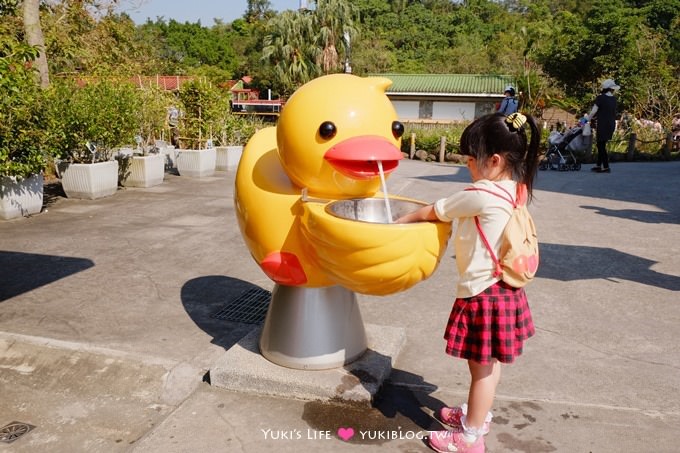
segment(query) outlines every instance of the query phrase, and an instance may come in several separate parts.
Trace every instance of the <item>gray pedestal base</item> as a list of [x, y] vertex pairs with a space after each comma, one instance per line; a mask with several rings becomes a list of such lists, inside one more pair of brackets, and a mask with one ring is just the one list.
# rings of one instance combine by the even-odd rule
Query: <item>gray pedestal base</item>
[[320, 370], [340, 367], [348, 364], [364, 354], [367, 348], [367, 340], [355, 292], [340, 286], [313, 288], [284, 286], [276, 284], [274, 289], [259, 343], [260, 351], [264, 357], [277, 364], [285, 367], [308, 370]]
[[303, 370], [284, 367], [272, 363], [260, 354], [258, 344], [262, 330], [257, 327], [226, 352], [210, 369], [211, 385], [233, 391], [306, 400], [340, 400], [369, 403], [391, 371], [393, 362], [397, 357], [405, 342], [405, 332], [403, 328], [366, 324], [365, 328], [369, 349], [358, 359], [343, 367], [325, 370]]

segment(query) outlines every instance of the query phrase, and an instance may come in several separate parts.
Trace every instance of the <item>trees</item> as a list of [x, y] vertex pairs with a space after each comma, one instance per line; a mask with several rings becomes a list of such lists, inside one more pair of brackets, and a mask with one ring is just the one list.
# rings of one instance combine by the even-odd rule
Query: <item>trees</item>
[[[38, 50], [20, 41], [7, 30], [6, 23], [0, 22], [0, 94], [0, 165], [0, 176], [12, 176], [27, 177], [43, 170], [46, 164], [46, 153], [43, 149], [44, 141], [44, 118], [42, 106], [43, 94], [33, 78], [34, 73], [28, 68], [27, 63], [33, 61], [38, 56]], [[8, 18], [3, 16], [3, 21]]]
[[620, 96], [622, 106], [638, 113], [663, 110], [657, 104], [663, 100], [669, 104], [664, 111], [680, 111], [676, 97], [661, 94], [674, 92], [680, 73], [680, 0], [599, 0], [588, 3], [567, 0], [547, 1], [506, 0], [502, 1], [472, 0], [457, 3], [432, 0], [388, 2], [376, 0], [356, 0], [353, 4], [358, 8], [361, 20], [357, 26], [362, 32], [358, 51], [354, 55], [356, 72], [443, 72], [512, 74], [517, 79], [525, 101], [525, 107], [531, 111], [557, 99], [577, 110], [585, 108], [591, 103], [602, 79], [612, 76], [624, 86]]
[[36, 73], [31, 66], [39, 54], [39, 49], [23, 41], [20, 30], [21, 26], [17, 16], [19, 3], [3, 0], [0, 4], [0, 94], [0, 157], [0, 176], [13, 176], [24, 178], [39, 173], [45, 168], [48, 150], [44, 149], [45, 139], [45, 118], [43, 105], [44, 94], [34, 79]]
[[282, 94], [287, 95], [306, 82], [322, 74], [336, 71], [341, 66], [338, 48], [342, 48], [345, 33], [352, 39], [357, 33], [354, 27], [355, 11], [347, 0], [318, 0], [314, 11], [286, 11], [271, 19], [268, 23], [264, 39], [263, 60], [273, 68], [273, 84]]
[[268, 19], [273, 15], [273, 11], [271, 9], [271, 2], [268, 0], [248, 0], [247, 8], [244, 15], [245, 18], [248, 23], [252, 23]]
[[97, 0], [60, 0], [44, 4], [41, 17], [49, 59], [50, 73], [55, 74], [71, 74], [75, 73], [93, 75], [123, 74], [128, 75], [146, 73], [146, 69], [154, 64], [153, 54], [150, 43], [141, 39], [132, 20], [126, 15], [115, 14], [111, 9], [111, 5]]
[[231, 26], [222, 23], [218, 21], [210, 27], [203, 27], [200, 22], [192, 23], [187, 22], [183, 23], [173, 20], [166, 22], [161, 17], [154, 22], [148, 21], [139, 27], [139, 32], [146, 36], [148, 41], [154, 43], [153, 52], [157, 57], [155, 61], [159, 64], [152, 68], [148, 68], [150, 73], [164, 73], [201, 75], [210, 74], [218, 81], [228, 80], [237, 69], [239, 64], [239, 60], [232, 44], [234, 40], [234, 33]]
[[[664, 35], [668, 30], [649, 28], [650, 23], [672, 26], [673, 21], [668, 17], [646, 8], [633, 8], [620, 1], [614, 8], [611, 1], [600, 0], [592, 5], [587, 15], [582, 16], [564, 11], [555, 16], [553, 32], [548, 36], [548, 44], [541, 48], [539, 59], [543, 70], [562, 87], [566, 96], [573, 99], [582, 106], [587, 106], [599, 90], [599, 82], [606, 78], [614, 78], [623, 88], [619, 96], [621, 109], [631, 111], [634, 115], [650, 117], [669, 123], [673, 112], [680, 111], [679, 97], [671, 95], [678, 90], [678, 69], [669, 53], [673, 46]], [[679, 13], [675, 12], [676, 21]]]
[[[357, 74], [401, 72], [510, 74], [516, 77], [527, 108], [531, 110], [558, 98], [577, 109], [586, 108], [599, 88], [599, 81], [610, 76], [624, 87], [619, 96], [622, 107], [645, 116], [680, 110], [673, 94], [680, 78], [680, 0], [596, 0], [587, 3], [574, 0], [468, 0], [459, 3], [449, 0], [310, 0], [310, 10], [274, 13], [269, 0], [249, 0], [243, 17], [230, 23], [216, 22], [211, 26], [158, 19], [137, 27], [126, 14], [116, 14], [111, 7], [115, 0], [52, 0], [42, 3], [41, 22], [48, 61], [48, 77], [62, 74], [117, 75], [189, 74], [206, 76], [216, 83], [248, 75], [254, 78], [251, 86], [285, 96], [310, 79], [325, 73], [341, 71], [349, 51], [343, 36], [347, 33], [351, 41], [352, 71]], [[0, 0], [0, 12], [5, 30], [20, 41], [27, 37], [21, 17], [7, 16], [9, 11], [19, 14], [38, 0]]]
[[39, 53], [34, 63], [39, 75], [39, 83], [42, 88], [47, 88], [49, 85], [49, 72], [46, 53], [46, 48], [41, 25], [40, 23], [39, 0], [23, 0], [23, 12], [24, 28], [28, 44], [38, 49]]
[[[320, 62], [323, 73], [326, 74], [337, 71], [341, 66], [338, 50], [338, 46], [342, 43], [349, 47], [351, 41], [357, 35], [357, 31], [353, 24], [356, 18], [356, 12], [350, 3], [344, 0], [319, 0], [314, 18], [315, 26], [318, 30], [316, 34], [316, 40], [317, 46], [321, 49]], [[350, 42], [345, 42], [346, 38]], [[347, 48], [344, 52], [348, 52]]]
[[262, 59], [273, 68], [273, 85], [276, 90], [285, 96], [289, 95], [298, 87], [321, 74], [316, 64], [320, 50], [315, 46], [312, 38], [313, 30], [311, 15], [287, 11], [271, 19], [267, 25], [267, 34], [264, 39], [264, 46]]

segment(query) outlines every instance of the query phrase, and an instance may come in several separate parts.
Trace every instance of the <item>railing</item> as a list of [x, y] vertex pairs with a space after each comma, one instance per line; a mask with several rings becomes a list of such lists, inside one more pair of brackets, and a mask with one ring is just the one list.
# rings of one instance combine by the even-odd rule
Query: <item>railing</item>
[[[672, 151], [675, 147], [676, 151], [680, 146], [680, 142], [673, 140], [673, 132], [667, 132], [666, 137], [654, 140], [640, 140], [635, 132], [632, 132], [628, 135], [626, 153], [626, 161], [633, 161], [635, 153], [638, 143], [647, 144], [658, 143], [659, 145], [663, 144], [662, 155], [665, 160], [670, 160]], [[620, 143], [625, 140], [619, 140]]]
[[462, 121], [458, 122], [450, 121], [424, 120], [414, 120], [402, 119], [402, 123], [409, 128], [415, 128], [423, 130], [436, 130], [447, 129], [451, 127], [452, 125], [468, 123], [470, 121]]
[[274, 115], [278, 115], [285, 102], [284, 100], [280, 99], [271, 100], [251, 99], [246, 100], [232, 100], [232, 113], [237, 114]]

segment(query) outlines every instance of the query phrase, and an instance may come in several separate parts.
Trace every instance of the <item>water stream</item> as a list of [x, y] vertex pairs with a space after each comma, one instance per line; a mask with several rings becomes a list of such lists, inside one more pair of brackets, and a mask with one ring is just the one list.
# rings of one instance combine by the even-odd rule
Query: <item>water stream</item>
[[392, 215], [387, 189], [385, 177], [383, 169], [382, 161], [378, 160], [377, 163], [381, 181], [383, 195], [384, 195], [386, 209], [387, 217], [387, 223], [393, 223]]

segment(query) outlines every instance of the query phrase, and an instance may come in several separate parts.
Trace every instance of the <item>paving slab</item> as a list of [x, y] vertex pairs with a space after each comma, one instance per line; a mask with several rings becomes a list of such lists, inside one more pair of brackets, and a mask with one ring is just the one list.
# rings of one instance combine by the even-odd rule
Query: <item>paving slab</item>
[[[447, 399], [458, 396], [445, 391], [415, 389], [400, 382], [388, 380], [373, 407], [361, 407], [324, 402], [251, 395], [219, 389], [205, 384], [147, 436], [134, 444], [134, 453], [182, 453], [196, 451], [237, 453], [271, 451], [286, 453], [327, 451], [334, 452], [356, 451], [375, 452], [389, 450], [404, 452], [429, 452], [426, 442], [430, 431], [444, 428], [434, 420], [434, 415]], [[568, 452], [600, 452], [637, 451], [670, 453], [678, 450], [675, 429], [680, 418], [610, 407], [586, 406], [561, 402], [511, 399], [501, 396], [495, 404], [493, 429], [486, 438], [486, 451], [490, 453], [520, 452], [533, 453]]]
[[[31, 431], [4, 447], [16, 452], [59, 451], [123, 451], [153, 428], [171, 413], [178, 403], [186, 399], [201, 382], [197, 370], [189, 371], [183, 386], [171, 383], [172, 365], [158, 361], [146, 363], [102, 351], [85, 351], [47, 342], [28, 341], [24, 338], [0, 337], [0, 383], [2, 387], [2, 408], [0, 412], [0, 427], [15, 421], [29, 424], [34, 427]], [[180, 388], [184, 388], [184, 395], [172, 395]]]
[[259, 350], [260, 328], [254, 329], [226, 352], [214, 363], [210, 370], [210, 381], [212, 385], [224, 389], [261, 395], [285, 397], [307, 400], [340, 401], [369, 405], [392, 369], [392, 364], [397, 358], [405, 341], [404, 329], [387, 326], [365, 325], [368, 349], [360, 358], [344, 366], [326, 370], [317, 370], [313, 371], [287, 368], [273, 363], [263, 357]]

